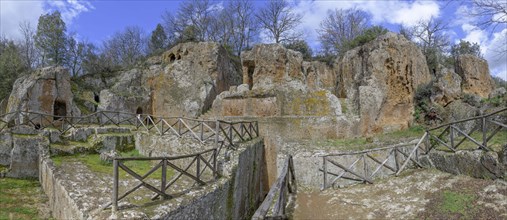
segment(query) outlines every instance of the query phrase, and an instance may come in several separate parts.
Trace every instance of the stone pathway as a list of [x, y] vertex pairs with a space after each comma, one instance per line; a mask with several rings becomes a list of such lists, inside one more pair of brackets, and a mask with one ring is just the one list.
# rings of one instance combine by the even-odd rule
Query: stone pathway
[[476, 179], [466, 176], [457, 176], [434, 170], [411, 170], [399, 177], [392, 177], [377, 181], [373, 184], [362, 184], [340, 189], [331, 189], [321, 192], [298, 192], [293, 219], [421, 219], [507, 219], [507, 185], [506, 181]]

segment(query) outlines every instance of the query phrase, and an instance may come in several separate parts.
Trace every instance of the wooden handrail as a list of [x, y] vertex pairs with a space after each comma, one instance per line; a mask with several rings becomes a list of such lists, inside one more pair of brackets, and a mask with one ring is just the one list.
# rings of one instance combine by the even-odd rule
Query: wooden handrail
[[[286, 208], [288, 200], [286, 197], [289, 194], [297, 194], [297, 185], [295, 177], [295, 171], [292, 156], [288, 155], [280, 174], [275, 182], [271, 187], [267, 195], [252, 217], [252, 220], [271, 219], [282, 219], [286, 218]], [[272, 210], [272, 216], [267, 216], [269, 210]], [[274, 204], [273, 202], [276, 197], [277, 200]]]

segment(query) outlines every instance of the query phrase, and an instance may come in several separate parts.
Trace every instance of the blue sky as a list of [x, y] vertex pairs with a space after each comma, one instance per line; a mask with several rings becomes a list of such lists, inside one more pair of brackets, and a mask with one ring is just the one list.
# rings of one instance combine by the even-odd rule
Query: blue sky
[[[404, 1], [400, 0], [364, 1], [334, 0], [319, 1], [311, 0], [295, 0], [297, 7], [296, 11], [304, 16], [303, 23], [300, 28], [305, 32], [307, 40], [313, 48], [319, 48], [316, 30], [328, 11], [336, 8], [341, 9], [356, 8], [366, 11], [371, 17], [370, 23], [374, 25], [382, 25], [393, 31], [397, 31], [400, 24], [411, 26], [421, 20], [428, 19], [433, 16], [447, 21], [451, 29], [447, 33], [454, 43], [463, 39], [481, 44], [484, 58], [488, 60], [492, 74], [507, 79], [507, 55], [497, 53], [499, 47], [505, 51], [507, 46], [507, 25], [499, 26], [494, 33], [474, 27], [474, 20], [464, 13], [469, 6], [469, 2], [463, 1], [448, 1], [418, 0]], [[102, 41], [126, 27], [134, 25], [142, 27], [146, 33], [150, 33], [155, 27], [157, 23], [162, 22], [161, 16], [165, 10], [176, 11], [181, 1], [169, 0], [43, 0], [37, 1], [27, 0], [0, 0], [0, 35], [16, 40], [20, 38], [19, 23], [25, 21], [30, 22], [32, 26], [36, 28], [38, 16], [53, 10], [60, 10], [69, 32], [76, 33], [78, 38], [100, 45]], [[257, 0], [253, 2], [257, 6], [262, 6], [266, 2]]]

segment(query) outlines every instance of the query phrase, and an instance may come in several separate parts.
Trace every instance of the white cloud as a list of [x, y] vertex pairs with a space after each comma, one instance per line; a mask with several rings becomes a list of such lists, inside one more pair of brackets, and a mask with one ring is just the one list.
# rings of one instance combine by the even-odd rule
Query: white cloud
[[34, 27], [37, 25], [38, 19], [41, 14], [44, 13], [43, 2], [39, 1], [5, 1], [1, 0], [0, 3], [0, 34], [8, 39], [12, 39], [16, 40], [22, 38], [22, 34], [19, 30], [19, 25], [23, 22], [28, 22]]
[[40, 16], [45, 13], [52, 10], [59, 10], [62, 14], [62, 18], [67, 25], [68, 26], [72, 24], [73, 19], [82, 13], [94, 9], [90, 2], [79, 0], [68, 0], [56, 1], [52, 0], [38, 1], [22, 0], [24, 1], [6, 0], [0, 0], [0, 34], [9, 39], [17, 40], [22, 38], [22, 35], [19, 30], [19, 25], [23, 22], [29, 22], [32, 27], [36, 27]]
[[485, 44], [485, 46], [481, 45], [481, 47], [485, 47], [484, 57], [488, 62], [491, 74], [502, 78], [507, 81], [507, 43], [506, 45], [507, 39], [507, 28], [501, 31], [494, 33], [491, 40]]
[[71, 25], [74, 19], [80, 14], [84, 12], [88, 12], [90, 10], [94, 9], [93, 5], [90, 2], [82, 0], [71, 0], [53, 1], [50, 0], [46, 1], [46, 7], [49, 9], [59, 10], [61, 13], [63, 21], [68, 25]]
[[413, 25], [422, 20], [426, 20], [440, 15], [440, 5], [435, 1], [416, 1], [412, 2], [402, 1], [311, 1], [310, 0], [297, 2], [296, 12], [304, 15], [302, 28], [306, 34], [306, 38], [309, 43], [313, 43], [312, 47], [318, 46], [318, 34], [316, 30], [320, 27], [320, 22], [326, 17], [329, 10], [340, 9], [349, 9], [354, 8], [362, 10], [371, 15], [370, 23], [377, 25], [384, 23], [396, 24]]

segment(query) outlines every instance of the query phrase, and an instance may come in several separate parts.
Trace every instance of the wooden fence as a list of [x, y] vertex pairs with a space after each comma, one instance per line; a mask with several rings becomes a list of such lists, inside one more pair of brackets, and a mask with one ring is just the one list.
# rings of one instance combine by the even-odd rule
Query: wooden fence
[[[337, 153], [331, 154], [321, 155], [323, 164], [321, 170], [323, 173], [323, 182], [322, 189], [326, 189], [335, 185], [336, 182], [341, 179], [373, 184], [374, 183], [373, 179], [382, 169], [386, 169], [392, 174], [399, 175], [407, 166], [411, 162], [420, 168], [422, 166], [417, 159], [418, 150], [428, 135], [424, 134], [417, 144], [401, 145], [373, 149], [361, 151]], [[388, 164], [389, 160], [394, 161], [394, 166]], [[382, 156], [382, 152], [388, 154]], [[330, 178], [329, 176], [333, 176], [335, 178]]]
[[289, 155], [285, 162], [280, 174], [275, 183], [271, 187], [269, 192], [262, 203], [258, 208], [254, 214], [252, 218], [253, 220], [268, 219], [286, 219], [286, 207], [290, 204], [291, 200], [290, 196], [297, 193], [297, 186], [292, 156]]
[[54, 128], [58, 130], [62, 134], [73, 128], [95, 126], [104, 126], [108, 125], [119, 126], [132, 126], [138, 130], [142, 128], [149, 132], [155, 132], [160, 135], [175, 135], [178, 137], [187, 137], [195, 139], [203, 144], [213, 142], [220, 149], [225, 146], [226, 148], [237, 149], [237, 142], [250, 140], [259, 136], [258, 121], [241, 121], [233, 122], [217, 120], [218, 121], [203, 120], [181, 117], [161, 117], [145, 114], [137, 114], [121, 112], [105, 111], [100, 111], [84, 116], [59, 116], [51, 115], [35, 112], [25, 112], [21, 111], [0, 115], [0, 132], [17, 125], [25, 125], [33, 127], [37, 129]]
[[[489, 114], [453, 122], [446, 124], [427, 130], [428, 138], [427, 148], [425, 149], [425, 153], [429, 153], [435, 146], [442, 145], [453, 152], [455, 152], [467, 140], [473, 143], [479, 149], [489, 151], [488, 142], [502, 129], [507, 129], [507, 108], [502, 109]], [[474, 125], [470, 131], [465, 131], [459, 128], [459, 125], [462, 125], [466, 123], [474, 123]], [[480, 136], [479, 138], [472, 138], [474, 132]]]
[[[112, 201], [101, 208], [105, 209], [111, 206], [113, 211], [118, 210], [118, 202], [142, 187], [144, 187], [156, 194], [150, 199], [154, 200], [160, 197], [167, 199], [173, 197], [166, 191], [184, 176], [189, 178], [199, 185], [204, 185], [218, 177], [217, 166], [217, 149], [213, 148], [205, 151], [193, 154], [170, 157], [143, 157], [115, 158], [113, 161], [113, 184]], [[125, 165], [125, 162], [134, 160], [139, 161], [160, 161], [150, 170], [144, 174], [138, 174], [130, 168]], [[119, 185], [120, 177], [119, 173], [120, 169], [124, 171], [139, 181], [139, 183], [126, 191], [123, 195], [119, 196]], [[149, 184], [146, 180], [148, 177], [161, 168], [161, 178], [159, 184], [156, 186]], [[177, 172], [169, 181], [167, 178], [167, 169], [170, 168]], [[190, 160], [192, 161], [186, 166], [180, 166], [175, 161]], [[207, 170], [212, 173], [212, 179], [205, 179], [204, 175]], [[210, 158], [206, 160], [205, 156], [210, 153]], [[196, 173], [191, 173], [190, 169]]]

